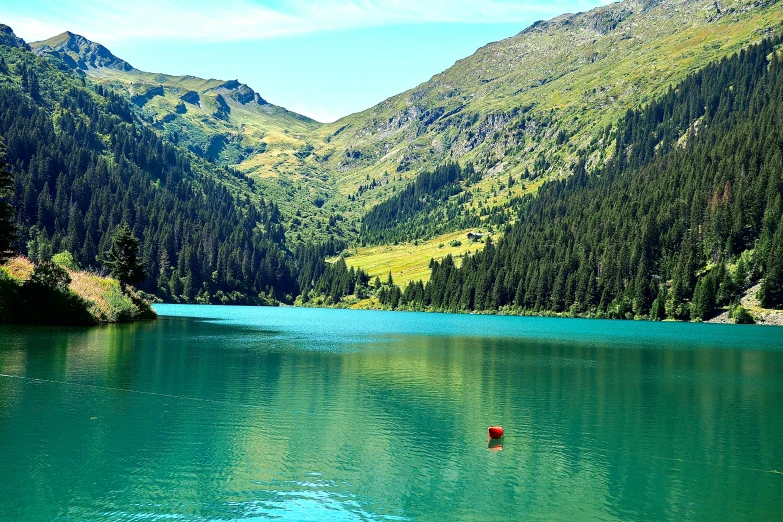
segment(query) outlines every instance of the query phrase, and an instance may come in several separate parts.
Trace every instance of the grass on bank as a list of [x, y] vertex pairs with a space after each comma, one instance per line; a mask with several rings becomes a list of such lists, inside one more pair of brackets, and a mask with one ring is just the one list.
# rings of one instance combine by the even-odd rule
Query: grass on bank
[[[69, 306], [84, 307], [72, 316], [79, 317], [78, 323], [113, 323], [155, 318], [155, 313], [147, 303], [134, 292], [127, 294], [123, 292], [117, 280], [81, 270], [74, 270], [63, 266], [71, 279], [67, 290], [79, 299], [67, 299]], [[57, 312], [54, 302], [40, 302], [39, 298], [30, 303], [30, 292], [25, 292], [26, 284], [31, 278], [35, 265], [24, 256], [17, 256], [7, 261], [5, 265], [0, 266], [0, 279], [3, 284], [0, 288], [0, 320], [17, 319], [12, 322], [39, 322], [32, 318], [18, 317], [18, 311], [6, 309], [13, 303], [21, 299], [40, 311], [38, 318], [45, 318], [48, 314], [54, 316]]]

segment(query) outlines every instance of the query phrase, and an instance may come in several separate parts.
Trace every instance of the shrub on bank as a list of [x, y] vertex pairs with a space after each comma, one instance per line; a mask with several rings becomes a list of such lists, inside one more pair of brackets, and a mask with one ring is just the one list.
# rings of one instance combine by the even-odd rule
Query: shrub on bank
[[755, 321], [753, 317], [747, 309], [740, 305], [736, 307], [732, 315], [734, 320], [735, 324], [755, 324]]

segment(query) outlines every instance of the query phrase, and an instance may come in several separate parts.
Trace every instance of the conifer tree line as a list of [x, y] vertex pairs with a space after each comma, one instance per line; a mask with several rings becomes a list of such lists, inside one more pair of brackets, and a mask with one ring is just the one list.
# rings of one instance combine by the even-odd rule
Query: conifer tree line
[[373, 291], [380, 287], [371, 285], [369, 275], [363, 270], [348, 266], [343, 255], [334, 262], [327, 262], [328, 257], [332, 257], [345, 250], [347, 243], [341, 240], [332, 240], [327, 242], [319, 244], [300, 245], [296, 251], [297, 280], [300, 291], [300, 296], [296, 303], [304, 305], [337, 305], [345, 296], [353, 296], [358, 299], [369, 297]]
[[14, 191], [14, 186], [13, 175], [10, 165], [5, 159], [6, 155], [6, 149], [3, 141], [0, 138], [0, 263], [12, 255], [15, 236], [15, 211], [12, 203]]
[[[425, 171], [419, 174], [404, 188], [398, 193], [375, 206], [364, 215], [360, 232], [360, 241], [363, 245], [372, 244], [384, 244], [415, 239], [426, 239], [451, 231], [480, 226], [484, 223], [499, 226], [505, 224], [509, 220], [508, 209], [501, 207], [483, 208], [478, 212], [471, 212], [466, 205], [471, 199], [471, 194], [463, 191], [463, 187], [474, 183], [480, 179], [473, 165], [469, 163], [464, 167], [455, 162], [449, 162], [430, 171]], [[488, 216], [487, 220], [482, 222], [480, 216]]]
[[431, 264], [431, 277], [427, 284], [412, 283], [398, 299], [385, 300], [385, 305], [457, 311], [510, 309], [535, 313], [553, 313], [619, 318], [646, 317], [651, 318], [706, 319], [718, 305], [731, 305], [752, 282], [761, 280], [760, 299], [767, 308], [783, 306], [783, 61], [778, 50], [782, 38], [774, 36], [696, 72], [643, 109], [628, 112], [615, 128], [607, 129], [606, 138], [615, 140], [614, 157], [608, 164], [589, 174], [581, 161], [570, 178], [546, 183], [535, 197], [529, 197], [522, 203], [516, 223], [496, 245], [489, 240], [483, 251], [463, 260], [459, 268], [452, 257]]
[[[412, 237], [416, 235], [413, 230], [417, 225], [421, 226], [423, 220], [428, 227], [433, 225], [428, 219], [430, 212], [445, 205], [451, 197], [461, 192], [460, 182], [474, 171], [471, 164], [464, 171], [457, 163], [447, 163], [436, 168], [432, 172], [426, 171], [421, 173], [400, 192], [375, 206], [365, 214], [362, 220], [361, 235], [365, 244], [379, 244]], [[472, 226], [478, 224], [478, 219], [474, 217], [474, 222], [465, 226]], [[461, 216], [453, 215], [450, 219], [457, 219]]]

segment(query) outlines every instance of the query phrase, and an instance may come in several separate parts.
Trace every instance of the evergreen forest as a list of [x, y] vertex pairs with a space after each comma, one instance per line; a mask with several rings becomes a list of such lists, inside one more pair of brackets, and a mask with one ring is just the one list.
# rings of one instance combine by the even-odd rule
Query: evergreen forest
[[523, 313], [560, 313], [609, 318], [707, 319], [718, 305], [735, 305], [740, 294], [753, 281], [761, 279], [760, 300], [765, 307], [783, 306], [783, 60], [775, 50], [782, 40], [778, 37], [764, 41], [695, 73], [641, 110], [629, 111], [618, 125], [606, 129], [604, 140], [614, 142], [613, 160], [590, 174], [581, 161], [572, 176], [544, 184], [536, 197], [527, 197], [520, 205], [514, 226], [496, 245], [490, 241], [480, 253], [463, 259], [460, 267], [452, 257], [431, 264], [432, 274], [427, 284], [413, 283], [400, 295], [387, 298], [385, 305], [450, 311], [513, 310]]

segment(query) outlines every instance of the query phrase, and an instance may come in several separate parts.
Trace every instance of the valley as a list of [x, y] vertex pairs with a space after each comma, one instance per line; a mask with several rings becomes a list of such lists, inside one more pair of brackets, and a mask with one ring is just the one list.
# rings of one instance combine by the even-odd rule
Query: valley
[[441, 235], [429, 240], [395, 244], [358, 247], [346, 250], [343, 255], [347, 263], [362, 268], [372, 277], [379, 277], [383, 280], [390, 272], [395, 283], [404, 287], [409, 283], [421, 280], [425, 281], [430, 277], [430, 260], [441, 261], [449, 254], [458, 261], [464, 256], [472, 254], [481, 249], [485, 243], [484, 237], [478, 241], [472, 241], [467, 235], [475, 232], [471, 230], [465, 230]]
[[[298, 295], [329, 286], [322, 278], [335, 276], [320, 262], [302, 269], [302, 260], [322, 256], [332, 262], [341, 258], [370, 278], [391, 274], [401, 296], [409, 282], [429, 283], [433, 259], [438, 266], [452, 258], [455, 269], [485, 246], [466, 240], [469, 232], [487, 233], [500, 248], [518, 249], [503, 239], [529, 226], [540, 191], [562, 190], [571, 178], [617, 171], [631, 176], [653, 161], [622, 135], [632, 113], [653, 106], [701, 71], [780, 33], [783, 11], [777, 0], [710, 2], [698, 0], [626, 1], [538, 22], [513, 37], [487, 45], [425, 83], [361, 112], [326, 125], [273, 104], [238, 80], [216, 80], [141, 71], [96, 42], [70, 32], [27, 45], [6, 28], [8, 48], [3, 84], [21, 91], [54, 125], [54, 134], [61, 133], [63, 120], [84, 126], [91, 138], [92, 165], [116, 162], [138, 137], [174, 153], [190, 192], [184, 192], [165, 179], [172, 164], [165, 154], [150, 165], [138, 153], [134, 163], [145, 174], [157, 169], [149, 181], [197, 207], [200, 198], [223, 192], [220, 212], [246, 227], [240, 236], [228, 229], [180, 238], [180, 220], [167, 232], [162, 222], [151, 227], [141, 221], [133, 226], [144, 250], [147, 275], [143, 290], [176, 302], [292, 303]], [[22, 206], [22, 253], [35, 258], [41, 251], [71, 249], [84, 266], [95, 266], [107, 234], [120, 221], [132, 221], [144, 205], [125, 199], [120, 213], [93, 210], [84, 195], [67, 211], [54, 165], [35, 172], [37, 154], [14, 141], [12, 117], [2, 131], [11, 142], [12, 161], [29, 175], [30, 183], [17, 189], [17, 206]], [[775, 198], [767, 194], [760, 209], [743, 214], [732, 233], [724, 226], [713, 240], [698, 231], [713, 218], [695, 215], [647, 256], [648, 270], [672, 289], [681, 242], [690, 234], [695, 257], [683, 300], [665, 315], [669, 318], [690, 318], [692, 293], [714, 266], [736, 266], [737, 256], [745, 255], [753, 266], [747, 284], [759, 284], [771, 265], [767, 254], [775, 240]], [[457, 298], [435, 305], [421, 288], [419, 307], [449, 311], [498, 310], [649, 318], [653, 298], [634, 301], [638, 267], [624, 267], [607, 295], [582, 304], [576, 297], [576, 283], [558, 282], [556, 266], [533, 300], [516, 296], [522, 269], [531, 285], [530, 261], [519, 261], [499, 289], [491, 301]], [[646, 146], [664, 162], [676, 155], [671, 140], [688, 149], [711, 110], [690, 106], [688, 114], [664, 132], [652, 131]], [[575, 245], [579, 258], [556, 261], [558, 267], [591, 267], [595, 284], [602, 286], [603, 245]], [[710, 181], [690, 205], [700, 207], [726, 184], [744, 183], [731, 176], [717, 188]], [[130, 139], [104, 123], [106, 111], [131, 130]], [[551, 294], [561, 284], [568, 288], [564, 303]], [[71, 166], [66, 181], [77, 191], [78, 175]], [[147, 190], [141, 177], [132, 179], [135, 192]], [[706, 247], [706, 240], [726, 243], [719, 249]], [[91, 225], [72, 223], [93, 214]], [[557, 215], [554, 208], [540, 208], [541, 215]], [[630, 266], [638, 262], [638, 252], [628, 254]], [[220, 246], [220, 233], [235, 247]], [[377, 306], [396, 308], [396, 298]], [[71, 100], [102, 99], [97, 105]], [[59, 201], [49, 211], [45, 198]], [[626, 153], [633, 165], [623, 166]], [[637, 218], [651, 215], [648, 207]]]

